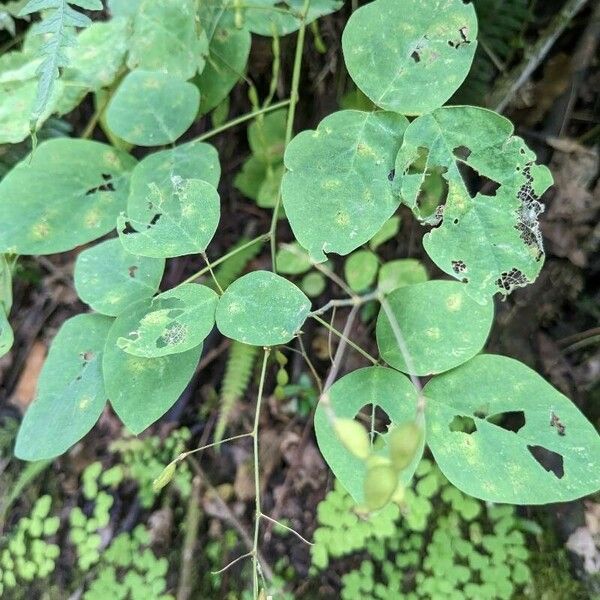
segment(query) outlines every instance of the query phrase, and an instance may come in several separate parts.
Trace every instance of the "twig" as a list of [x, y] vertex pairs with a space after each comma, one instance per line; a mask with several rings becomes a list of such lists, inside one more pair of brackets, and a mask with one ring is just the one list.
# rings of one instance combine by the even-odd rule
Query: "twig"
[[238, 557], [229, 563], [224, 567], [221, 569], [217, 571], [211, 571], [212, 576], [213, 575], [217, 575], [222, 573], [226, 571], [231, 567], [237, 563], [243, 560], [252, 556], [255, 554], [251, 551]]
[[261, 517], [270, 522], [288, 531], [294, 535], [306, 544], [313, 547], [314, 544], [305, 538], [298, 532], [292, 528], [268, 516], [261, 512]]
[[184, 528], [185, 534], [183, 549], [181, 555], [181, 564], [179, 580], [179, 584], [177, 592], [177, 600], [189, 600], [192, 593], [194, 584], [195, 562], [195, 551], [197, 543], [197, 537], [198, 529], [201, 519], [200, 499], [201, 483], [201, 477], [197, 476], [193, 478], [192, 486], [192, 490], [188, 505]]

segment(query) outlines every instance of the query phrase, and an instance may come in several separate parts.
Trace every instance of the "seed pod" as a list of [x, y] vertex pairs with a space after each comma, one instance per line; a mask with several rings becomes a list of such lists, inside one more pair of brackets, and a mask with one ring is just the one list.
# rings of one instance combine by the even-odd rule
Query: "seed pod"
[[390, 465], [385, 465], [381, 464], [368, 469], [364, 483], [364, 490], [365, 502], [370, 511], [375, 511], [381, 509], [390, 501], [395, 492], [398, 485], [398, 472]]
[[388, 437], [388, 441], [391, 461], [395, 469], [400, 471], [406, 468], [412, 461], [421, 443], [423, 434], [422, 428], [418, 426], [415, 422], [402, 423], [399, 427], [392, 430]]
[[288, 363], [288, 359], [287, 358], [281, 351], [277, 350], [275, 352], [275, 359], [279, 365], [283, 367], [284, 366]]
[[177, 461], [173, 461], [166, 466], [160, 474], [153, 482], [152, 487], [154, 492], [157, 493], [163, 488], [171, 482], [175, 473]]
[[275, 390], [274, 391], [275, 398], [280, 401], [281, 401], [285, 400], [286, 396], [286, 394], [284, 388], [280, 386], [276, 386]]
[[287, 372], [284, 368], [280, 368], [277, 373], [277, 384], [282, 387], [287, 385], [289, 382], [289, 376]]
[[353, 454], [357, 457], [364, 460], [370, 455], [371, 449], [370, 442], [366, 429], [359, 423], [352, 419], [340, 419], [335, 419], [334, 428], [336, 434], [344, 446]]

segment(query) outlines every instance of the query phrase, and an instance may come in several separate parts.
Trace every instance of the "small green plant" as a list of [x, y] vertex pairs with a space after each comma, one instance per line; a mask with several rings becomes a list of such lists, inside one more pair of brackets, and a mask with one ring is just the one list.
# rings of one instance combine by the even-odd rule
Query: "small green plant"
[[59, 516], [50, 516], [51, 502], [50, 495], [44, 495], [37, 500], [29, 516], [20, 519], [7, 539], [0, 539], [0, 597], [5, 593], [9, 595], [10, 591], [16, 588], [31, 585], [35, 581], [45, 581], [55, 569], [56, 561], [60, 554], [59, 546], [46, 540], [56, 534], [60, 526]]

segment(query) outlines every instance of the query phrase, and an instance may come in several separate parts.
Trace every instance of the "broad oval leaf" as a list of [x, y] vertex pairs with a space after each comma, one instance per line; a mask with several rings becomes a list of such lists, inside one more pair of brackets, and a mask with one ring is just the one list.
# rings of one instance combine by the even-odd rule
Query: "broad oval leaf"
[[38, 381], [36, 397], [24, 416], [16, 441], [15, 453], [18, 458], [31, 461], [54, 458], [65, 452], [90, 431], [98, 419], [106, 403], [107, 398], [102, 375], [102, 359], [104, 347], [113, 319], [101, 315], [87, 314], [76, 316], [65, 322], [54, 339]]
[[258, 346], [271, 346], [288, 343], [299, 330], [310, 312], [311, 303], [302, 291], [286, 279], [268, 271], [254, 271], [242, 277], [231, 284], [220, 299], [217, 307], [216, 316], [217, 327], [223, 335], [246, 344]]
[[[412, 165], [427, 151], [427, 168], [442, 167], [448, 184], [446, 204], [438, 208], [435, 228], [425, 235], [423, 244], [430, 257], [445, 272], [466, 283], [469, 294], [482, 303], [497, 292], [506, 294], [535, 280], [543, 264], [543, 246], [538, 217], [545, 207], [538, 200], [552, 183], [551, 174], [545, 166], [535, 164], [535, 155], [520, 138], [514, 136], [511, 122], [490, 110], [472, 107], [447, 107], [417, 118], [408, 126], [396, 163], [396, 184], [404, 202], [419, 216], [418, 197], [426, 175]], [[478, 193], [471, 192], [466, 174], [473, 169], [475, 177], [485, 180]]]
[[379, 267], [379, 261], [377, 255], [373, 252], [369, 250], [359, 250], [349, 256], [344, 265], [344, 272], [345, 278], [350, 288], [355, 292], [363, 292], [372, 285], [375, 281]]
[[218, 192], [210, 183], [197, 179], [183, 179], [178, 176], [172, 176], [169, 188], [150, 183], [146, 197], [136, 196], [130, 197], [127, 215], [121, 214], [117, 221], [118, 232], [123, 245], [129, 252], [150, 257], [173, 257], [204, 252], [216, 232], [220, 217], [220, 200]]
[[381, 266], [378, 278], [378, 290], [382, 293], [386, 295], [398, 288], [406, 286], [425, 282], [429, 279], [427, 271], [423, 264], [419, 261], [415, 259], [399, 259], [387, 263]]
[[196, 19], [197, 0], [142, 0], [134, 18], [128, 61], [129, 69], [144, 69], [150, 71], [162, 71], [184, 79], [189, 79], [204, 68], [206, 55], [208, 51], [208, 40], [203, 30], [198, 31]]
[[180, 285], [153, 298], [147, 312], [126, 335], [117, 339], [117, 346], [129, 354], [149, 358], [181, 353], [200, 345], [214, 327], [215, 321], [215, 312], [219, 296], [208, 287], [191, 283]]
[[132, 254], [126, 251], [117, 237], [100, 243], [80, 253], [75, 264], [74, 277], [75, 288], [80, 298], [96, 311], [109, 316], [117, 316], [131, 304], [154, 295], [160, 284], [165, 266], [165, 259], [150, 258]]
[[0, 251], [22, 254], [49, 254], [67, 251], [102, 236], [113, 229], [117, 215], [124, 209], [128, 191], [129, 173], [136, 161], [127, 154], [104, 144], [92, 141], [62, 138], [50, 140], [41, 144], [34, 153], [32, 158], [28, 157], [12, 169], [0, 183]]
[[[480, 355], [464, 365], [429, 382], [424, 390], [427, 400], [427, 441], [440, 468], [451, 483], [466, 493], [487, 501], [528, 505], [570, 501], [597, 491], [600, 487], [600, 439], [594, 428], [572, 402], [529, 368], [516, 360], [496, 355]], [[502, 417], [516, 421], [511, 431], [503, 427]]]
[[350, 75], [359, 88], [380, 108], [409, 115], [421, 114], [442, 106], [458, 88], [467, 76], [476, 51], [477, 21], [474, 5], [457, 0], [376, 0], [360, 8], [351, 16], [343, 33], [342, 42], [344, 57]]
[[107, 124], [112, 132], [129, 143], [141, 146], [156, 146], [174, 142], [191, 126], [198, 112], [200, 97], [199, 91], [194, 85], [174, 76], [165, 73], [153, 71], [136, 70], [129, 73], [122, 82], [110, 102], [106, 114]]
[[182, 353], [152, 358], [143, 358], [127, 353], [118, 346], [118, 339], [127, 337], [130, 332], [139, 326], [140, 321], [151, 311], [152, 301], [148, 299], [131, 306], [116, 319], [108, 334], [103, 359], [103, 370], [106, 389], [111, 404], [122, 421], [132, 433], [139, 434], [163, 415], [179, 398], [194, 374], [202, 351], [202, 344]]
[[326, 261], [325, 252], [335, 252], [342, 255], [348, 254], [371, 239], [398, 207], [400, 201], [392, 194], [393, 165], [408, 121], [403, 116], [384, 112], [365, 112], [349, 110], [335, 113], [325, 118], [315, 131], [304, 131], [294, 138], [285, 151], [285, 164], [288, 170], [283, 179], [282, 190], [284, 207], [296, 239], [306, 248], [315, 262]]
[[[391, 369], [380, 367], [367, 367], [353, 372], [339, 379], [328, 391], [330, 406], [336, 417], [354, 419], [361, 409], [368, 405], [379, 407], [386, 412], [392, 424], [396, 425], [415, 419], [417, 404], [417, 393], [407, 377]], [[363, 484], [367, 469], [364, 461], [353, 455], [343, 444], [336, 435], [325, 403], [321, 399], [315, 413], [314, 424], [317, 441], [324, 458], [336, 477], [357, 503], [364, 503]], [[401, 474], [400, 480], [404, 485], [409, 483], [420, 460], [424, 445], [424, 440], [411, 463]], [[389, 457], [386, 432], [382, 437], [386, 443], [374, 453], [380, 456]]]
[[412, 366], [414, 375], [423, 376], [447, 371], [469, 360], [483, 348], [492, 324], [494, 311], [493, 302], [481, 306], [466, 294], [465, 286], [457, 282], [436, 280], [399, 288], [391, 292], [386, 299], [395, 318], [412, 364], [408, 366], [390, 321], [382, 306], [377, 323], [377, 342], [382, 357], [390, 365], [408, 374]]
[[0, 303], [0, 358], [9, 352], [13, 345], [14, 341], [14, 334], [11, 326], [8, 320], [8, 316], [1, 301]]

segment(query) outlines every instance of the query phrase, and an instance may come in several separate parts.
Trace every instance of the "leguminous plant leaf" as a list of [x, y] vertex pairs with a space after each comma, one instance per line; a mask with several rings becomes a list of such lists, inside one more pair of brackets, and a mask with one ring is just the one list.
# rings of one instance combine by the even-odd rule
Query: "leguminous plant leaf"
[[251, 33], [245, 29], [228, 28], [223, 26], [219, 22], [210, 41], [205, 67], [200, 76], [195, 80], [201, 92], [200, 114], [205, 114], [217, 106], [224, 100], [245, 71], [251, 46]]
[[369, 242], [369, 247], [374, 251], [383, 244], [396, 237], [399, 231], [401, 223], [401, 219], [400, 216], [393, 216], [385, 222], [381, 228]]
[[335, 252], [342, 255], [348, 254], [371, 239], [398, 207], [400, 201], [392, 194], [393, 165], [408, 121], [403, 116], [384, 112], [365, 112], [349, 110], [335, 113], [325, 118], [315, 131], [304, 131], [293, 139], [285, 152], [285, 163], [288, 170], [283, 179], [282, 190], [284, 207], [296, 239], [307, 250], [315, 262], [326, 261], [325, 252]]
[[102, 359], [105, 342], [113, 320], [103, 315], [86, 314], [76, 316], [65, 322], [54, 339], [38, 381], [36, 397], [29, 407], [21, 424], [15, 447], [15, 455], [20, 459], [33, 461], [53, 458], [62, 454], [89, 432], [99, 418], [107, 400], [102, 373]]
[[216, 232], [220, 217], [220, 200], [218, 192], [210, 183], [197, 179], [184, 179], [176, 175], [171, 178], [170, 188], [160, 187], [156, 184], [150, 184], [145, 199], [139, 196], [131, 197], [128, 206], [128, 215], [121, 214], [117, 221], [118, 232], [122, 243], [129, 252], [151, 257], [173, 257], [204, 252]]
[[[393, 426], [415, 419], [417, 403], [417, 393], [407, 377], [391, 369], [380, 367], [368, 367], [354, 371], [338, 380], [330, 389], [328, 393], [331, 408], [337, 418], [354, 418], [363, 407], [371, 404], [385, 410]], [[363, 484], [367, 469], [365, 463], [350, 452], [339, 439], [334, 430], [325, 405], [322, 399], [316, 409], [314, 420], [315, 431], [320, 451], [336, 477], [357, 503], [364, 503]], [[409, 483], [420, 460], [424, 445], [424, 440], [411, 463], [401, 474], [400, 480], [405, 485]], [[378, 456], [389, 457], [387, 433], [380, 437], [387, 443], [375, 451]]]
[[312, 304], [302, 291], [289, 281], [273, 273], [265, 271], [254, 271], [242, 277], [231, 284], [220, 299], [217, 307], [216, 316], [217, 327], [223, 335], [246, 344], [260, 346], [272, 346], [288, 343], [300, 329], [307, 317]]
[[117, 339], [117, 345], [128, 354], [149, 358], [181, 353], [200, 345], [214, 327], [215, 321], [215, 312], [219, 296], [208, 287], [196, 284], [188, 283], [167, 291], [153, 298], [148, 311], [126, 335]]
[[355, 292], [363, 292], [373, 284], [376, 278], [379, 267], [379, 261], [376, 254], [368, 250], [359, 250], [349, 256], [344, 265], [344, 272], [346, 280], [350, 288]]
[[0, 305], [0, 358], [11, 350], [14, 340], [14, 336], [12, 328], [8, 320], [7, 311], [1, 302]]
[[108, 0], [108, 6], [111, 13], [114, 17], [124, 16], [126, 17], [130, 17], [134, 16], [139, 9], [142, 0]]
[[107, 145], [93, 141], [63, 138], [50, 140], [39, 145], [32, 158], [27, 157], [10, 171], [0, 184], [0, 250], [20, 254], [49, 254], [63, 252], [102, 236], [113, 229], [117, 215], [124, 209], [129, 186], [129, 172], [137, 162], [127, 154]]
[[4, 255], [0, 254], [0, 358], [6, 354], [12, 347], [14, 340], [14, 336], [12, 328], [9, 323], [8, 318], [12, 305], [12, 270], [8, 260]]
[[312, 265], [310, 258], [304, 249], [294, 242], [290, 244], [282, 244], [276, 255], [276, 262], [277, 272], [286, 275], [297, 275], [302, 274], [311, 269]]
[[164, 259], [134, 255], [126, 251], [119, 239], [115, 238], [100, 243], [80, 253], [75, 264], [74, 277], [75, 288], [80, 298], [96, 311], [109, 316], [116, 316], [125, 310], [130, 304], [153, 296], [159, 287], [165, 267]]
[[114, 409], [127, 428], [134, 434], [139, 434], [163, 415], [177, 400], [191, 379], [197, 366], [202, 350], [202, 344], [182, 353], [152, 358], [145, 358], [126, 353], [118, 345], [118, 339], [126, 337], [139, 326], [140, 321], [151, 311], [152, 301], [148, 299], [131, 306], [116, 319], [108, 335], [103, 360], [103, 370], [107, 394]]
[[343, 33], [342, 42], [344, 57], [350, 75], [359, 88], [379, 107], [404, 114], [414, 115], [428, 112], [443, 105], [458, 88], [467, 76], [476, 51], [477, 21], [475, 10], [472, 4], [456, 0], [376, 0], [358, 9], [350, 18]]
[[[494, 355], [480, 355], [458, 368], [430, 381], [424, 390], [427, 400], [427, 441], [440, 468], [451, 483], [466, 493], [487, 501], [527, 505], [570, 501], [594, 492], [600, 487], [600, 438], [595, 430], [573, 403], [528, 367], [510, 358]], [[504, 414], [505, 422], [498, 420]]]
[[[483, 348], [491, 327], [494, 313], [493, 303], [480, 305], [467, 295], [465, 286], [457, 282], [436, 280], [399, 288], [390, 293], [387, 298], [410, 357], [415, 375], [422, 376], [444, 372], [469, 360]], [[377, 323], [377, 342], [382, 357], [389, 365], [406, 373], [410, 372], [389, 319], [382, 306]]]
[[[514, 136], [511, 122], [490, 110], [472, 107], [446, 107], [418, 118], [407, 128], [396, 164], [396, 184], [404, 202], [419, 215], [418, 196], [426, 174], [411, 169], [411, 165], [427, 150], [427, 168], [443, 167], [448, 185], [447, 201], [437, 212], [437, 226], [424, 236], [423, 244], [430, 257], [445, 272], [467, 283], [467, 292], [480, 302], [484, 302], [497, 292], [506, 294], [535, 280], [542, 267], [544, 254], [538, 218], [544, 207], [538, 200], [552, 183], [552, 177], [547, 167], [535, 164], [535, 155], [519, 137]], [[484, 180], [477, 194], [470, 189], [473, 184], [464, 174], [469, 167]]]
[[386, 295], [400, 287], [425, 282], [429, 279], [428, 274], [423, 264], [419, 261], [415, 259], [399, 259], [387, 263], [381, 266], [378, 277], [378, 287], [379, 291]]
[[192, 124], [198, 112], [200, 95], [196, 87], [180, 78], [165, 73], [153, 71], [136, 70], [129, 73], [122, 82], [109, 104], [106, 114], [107, 124], [112, 132], [129, 143], [141, 146], [157, 146], [173, 142], [181, 136]]
[[160, 71], [188, 80], [204, 68], [206, 55], [208, 54], [208, 40], [203, 29], [198, 30], [195, 17], [197, 0], [143, 0], [135, 14], [128, 61], [129, 69], [142, 69], [150, 71]]

